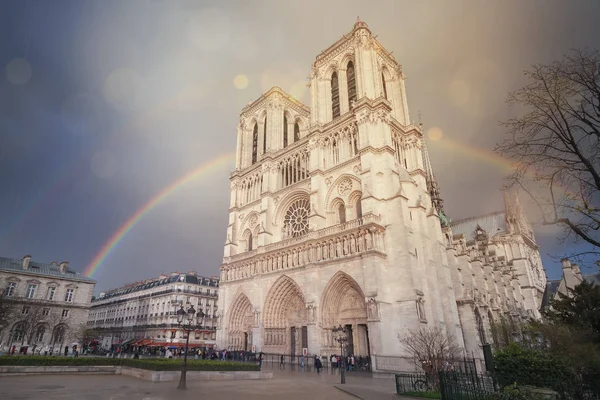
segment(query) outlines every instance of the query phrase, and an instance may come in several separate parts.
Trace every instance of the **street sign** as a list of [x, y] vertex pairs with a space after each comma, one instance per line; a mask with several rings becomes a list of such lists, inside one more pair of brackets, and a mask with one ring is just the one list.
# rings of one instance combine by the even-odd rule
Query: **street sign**
[[303, 356], [305, 356], [305, 358], [308, 354], [308, 350], [307, 348], [303, 348]]

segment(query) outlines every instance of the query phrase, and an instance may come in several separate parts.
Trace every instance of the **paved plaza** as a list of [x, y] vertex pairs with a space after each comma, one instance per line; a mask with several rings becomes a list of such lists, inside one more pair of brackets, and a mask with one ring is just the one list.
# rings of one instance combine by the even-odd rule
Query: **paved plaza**
[[273, 380], [242, 380], [210, 381], [188, 380], [188, 391], [176, 391], [177, 382], [154, 383], [119, 375], [46, 375], [4, 376], [0, 377], [0, 398], [4, 400], [27, 400], [31, 399], [66, 400], [180, 400], [204, 398], [217, 399], [253, 399], [278, 398], [287, 400], [302, 399], [320, 399], [337, 400], [362, 398], [374, 400], [400, 398], [393, 394], [394, 386], [392, 379], [376, 379], [364, 374], [348, 374], [346, 385], [339, 385], [339, 376], [326, 371], [318, 376], [315, 372], [290, 371], [282, 371], [275, 369]]

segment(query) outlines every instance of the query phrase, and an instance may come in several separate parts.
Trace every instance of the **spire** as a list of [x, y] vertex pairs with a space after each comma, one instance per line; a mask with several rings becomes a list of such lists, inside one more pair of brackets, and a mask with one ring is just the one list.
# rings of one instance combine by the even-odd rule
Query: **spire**
[[435, 177], [431, 164], [425, 139], [423, 139], [422, 155], [426, 174], [427, 189], [431, 197], [433, 206], [434, 206], [442, 222], [442, 226], [447, 226], [451, 222], [446, 216], [444, 212], [443, 205], [443, 201], [440, 194], [439, 186]]

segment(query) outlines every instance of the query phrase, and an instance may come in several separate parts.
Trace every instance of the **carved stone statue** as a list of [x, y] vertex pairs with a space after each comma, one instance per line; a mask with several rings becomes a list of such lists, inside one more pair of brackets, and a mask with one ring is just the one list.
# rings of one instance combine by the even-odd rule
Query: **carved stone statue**
[[368, 314], [368, 318], [371, 319], [379, 319], [379, 313], [377, 301], [374, 299], [369, 299], [367, 308]]

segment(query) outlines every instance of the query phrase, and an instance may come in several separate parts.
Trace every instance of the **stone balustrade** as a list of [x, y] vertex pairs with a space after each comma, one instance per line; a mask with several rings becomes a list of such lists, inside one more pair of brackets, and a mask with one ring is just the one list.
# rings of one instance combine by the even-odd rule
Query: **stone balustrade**
[[221, 267], [221, 281], [234, 281], [272, 272], [301, 267], [311, 264], [344, 258], [375, 251], [381, 253], [385, 253], [383, 236], [385, 229], [379, 223], [381, 218], [373, 214], [362, 218], [353, 220], [316, 231], [312, 231], [300, 237], [288, 239], [259, 248], [253, 251], [225, 258], [224, 263]]

